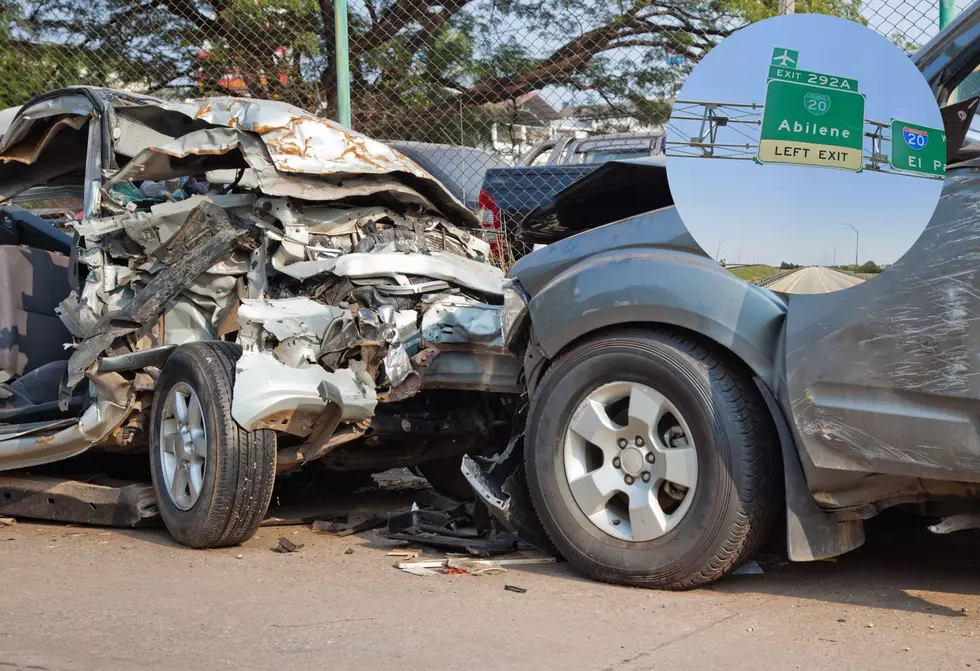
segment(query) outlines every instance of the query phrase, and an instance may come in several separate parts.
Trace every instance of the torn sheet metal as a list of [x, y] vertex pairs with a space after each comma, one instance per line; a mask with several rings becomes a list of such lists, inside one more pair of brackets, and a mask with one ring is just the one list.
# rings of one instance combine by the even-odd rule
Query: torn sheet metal
[[271, 300], [263, 299], [242, 299], [238, 312], [238, 320], [243, 328], [257, 323], [278, 339], [282, 340], [299, 336], [311, 336], [319, 342], [330, 323], [348, 312], [338, 307], [323, 304], [304, 297], [291, 298]]
[[12, 143], [1, 153], [0, 158], [3, 162], [16, 162], [26, 165], [33, 164], [44, 150], [48, 148], [59, 133], [68, 129], [81, 130], [89, 120], [88, 116], [66, 115], [61, 117], [46, 127], [40, 137], [30, 138], [30, 142]]
[[[273, 428], [307, 436], [317, 419], [327, 406], [328, 400], [340, 399], [342, 421], [360, 421], [373, 416], [377, 401], [373, 381], [355, 361], [346, 369], [329, 372], [318, 366], [294, 369], [266, 353], [245, 353], [237, 362], [231, 416], [242, 426], [250, 430], [258, 428]], [[330, 399], [324, 398], [318, 390], [324, 384], [330, 391]]]
[[353, 197], [363, 197], [382, 193], [405, 203], [415, 204], [433, 212], [439, 212], [441, 208], [472, 224], [473, 215], [467, 209], [438, 200], [434, 201], [417, 189], [394, 176], [386, 175], [352, 175], [341, 180], [328, 180], [315, 175], [301, 174], [285, 174], [276, 169], [260, 140], [251, 134], [236, 129], [207, 129], [190, 133], [175, 140], [164, 147], [149, 147], [139, 154], [108, 181], [105, 188], [138, 179], [163, 180], [172, 179], [192, 172], [207, 172], [214, 163], [212, 156], [230, 155], [226, 162], [234, 161], [231, 152], [239, 150], [245, 162], [240, 166], [250, 168], [255, 179], [257, 189], [268, 196], [279, 196], [318, 201], [335, 201]]
[[[203, 203], [194, 210], [188, 218], [190, 227], [195, 225], [191, 220], [198, 218], [207, 220], [211, 235], [195, 243], [185, 250], [179, 262], [157, 273], [125, 309], [104, 315], [86, 340], [81, 343], [69, 360], [66, 387], [71, 390], [82, 379], [84, 372], [116, 338], [131, 333], [157, 319], [166, 304], [178, 295], [183, 288], [241, 243], [247, 232], [232, 226], [228, 213], [208, 203]], [[66, 402], [64, 395], [61, 401]]]
[[[191, 133], [212, 132], [210, 137], [194, 139], [195, 154], [217, 156], [231, 151], [238, 143], [236, 138], [249, 137], [254, 143], [242, 152], [263, 165], [251, 165], [252, 170], [292, 175], [308, 187], [327, 184], [325, 177], [356, 176], [387, 178], [417, 192], [453, 216], [475, 227], [479, 221], [450, 192], [416, 163], [387, 145], [282, 102], [226, 97], [216, 97], [181, 103], [97, 87], [71, 87], [19, 110], [0, 141], [0, 161], [6, 152], [28, 137], [43, 137], [59, 119], [71, 115], [87, 120], [101, 107], [113, 110], [113, 126], [107, 129], [127, 155], [140, 155], [148, 149], [165, 149], [161, 142], [182, 127]], [[267, 195], [293, 195], [302, 198], [302, 193], [275, 193], [267, 191]], [[164, 143], [174, 157], [173, 143]], [[146, 172], [140, 179], [157, 179]], [[174, 123], [182, 117], [191, 123]], [[229, 167], [216, 165], [215, 170]]]
[[463, 344], [460, 349], [426, 350], [416, 357], [427, 355], [424, 365], [419, 369], [422, 376], [422, 389], [444, 389], [477, 390], [494, 393], [511, 394], [521, 394], [520, 383], [521, 361], [511, 353], [501, 348], [492, 350], [473, 349]]
[[422, 319], [422, 338], [427, 343], [478, 343], [495, 347], [503, 347], [501, 324], [503, 307], [482, 303], [460, 296], [450, 296], [433, 303], [424, 313]]
[[409, 357], [404, 347], [400, 344], [395, 346], [390, 347], [384, 359], [385, 370], [392, 387], [396, 387], [402, 383], [413, 371]]
[[27, 468], [68, 458], [80, 454], [112, 433], [128, 417], [133, 405], [118, 406], [101, 397], [97, 398], [85, 411], [76, 423], [55, 432], [33, 433], [29, 435], [20, 435], [7, 439], [0, 433], [0, 470]]
[[352, 253], [335, 258], [293, 263], [282, 268], [283, 272], [297, 279], [306, 279], [322, 273], [330, 273], [351, 278], [396, 277], [400, 275], [417, 276], [440, 279], [491, 296], [502, 296], [503, 271], [484, 263], [441, 252], [434, 252], [428, 255], [392, 253]]
[[72, 227], [83, 237], [100, 236], [123, 230], [135, 241], [142, 245], [151, 253], [160, 245], [171, 237], [183, 224], [192, 210], [204, 202], [209, 202], [223, 209], [249, 208], [256, 200], [255, 194], [245, 194], [209, 195], [195, 195], [178, 202], [164, 202], [151, 206], [148, 212], [140, 211], [71, 223]]

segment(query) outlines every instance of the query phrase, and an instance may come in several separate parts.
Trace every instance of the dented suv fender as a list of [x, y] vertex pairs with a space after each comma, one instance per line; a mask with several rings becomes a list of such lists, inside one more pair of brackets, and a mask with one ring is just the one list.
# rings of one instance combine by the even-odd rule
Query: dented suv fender
[[776, 352], [787, 306], [775, 294], [740, 280], [711, 259], [687, 250], [698, 248], [684, 228], [675, 208], [670, 207], [584, 232], [551, 245], [521, 260], [511, 272], [529, 295], [529, 310], [540, 352], [550, 360], [583, 335], [622, 324], [650, 323], [679, 327], [710, 338], [742, 359], [770, 388], [774, 388]]

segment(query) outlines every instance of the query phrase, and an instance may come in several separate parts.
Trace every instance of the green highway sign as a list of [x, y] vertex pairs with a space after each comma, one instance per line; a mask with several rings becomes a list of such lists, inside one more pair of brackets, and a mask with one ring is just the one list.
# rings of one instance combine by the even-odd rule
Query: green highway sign
[[931, 175], [944, 175], [946, 166], [946, 136], [945, 131], [893, 119], [891, 125], [891, 140], [890, 163], [893, 169]]
[[773, 67], [777, 66], [786, 69], [796, 68], [798, 61], [798, 51], [778, 47], [773, 50], [770, 66]]
[[858, 84], [857, 80], [791, 68], [784, 68], [776, 66], [769, 66], [769, 79], [775, 79], [831, 88], [853, 91], [858, 91]]
[[863, 166], [864, 123], [865, 97], [858, 92], [814, 86], [775, 79], [768, 82], [757, 159], [762, 164], [774, 163], [823, 167], [860, 171]]

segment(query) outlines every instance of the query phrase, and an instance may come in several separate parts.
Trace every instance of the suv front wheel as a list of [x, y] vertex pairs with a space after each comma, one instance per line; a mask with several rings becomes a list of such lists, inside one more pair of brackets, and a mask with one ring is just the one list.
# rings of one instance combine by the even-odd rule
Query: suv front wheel
[[594, 337], [556, 359], [536, 391], [529, 414], [526, 459], [528, 482], [535, 509], [554, 545], [571, 564], [592, 577], [609, 582], [672, 589], [691, 588], [717, 580], [750, 557], [764, 541], [779, 510], [779, 453], [772, 421], [756, 388], [737, 362], [703, 344], [671, 331], [632, 330]]

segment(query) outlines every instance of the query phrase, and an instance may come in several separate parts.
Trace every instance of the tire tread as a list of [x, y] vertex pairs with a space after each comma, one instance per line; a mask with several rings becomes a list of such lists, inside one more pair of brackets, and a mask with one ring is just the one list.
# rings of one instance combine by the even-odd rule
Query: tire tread
[[[633, 328], [591, 337], [573, 350], [567, 351], [554, 360], [537, 388], [546, 389], [550, 381], [577, 352], [600, 340], [604, 345], [655, 340], [675, 348], [705, 369], [714, 389], [720, 393], [723, 405], [731, 415], [742, 443], [732, 446], [739, 461], [742, 476], [738, 486], [739, 508], [725, 538], [704, 567], [694, 572], [667, 578], [604, 570], [589, 562], [570, 554], [565, 557], [575, 568], [598, 580], [612, 583], [672, 590], [688, 590], [716, 581], [753, 556], [765, 542], [778, 515], [779, 501], [780, 456], [774, 427], [763, 399], [749, 376], [739, 370], [734, 355], [687, 335], [668, 328]], [[554, 546], [560, 547], [561, 542], [545, 524], [545, 531]], [[535, 512], [543, 505], [537, 492], [531, 491]], [[537, 394], [532, 401], [529, 416], [533, 418], [541, 395]], [[525, 452], [526, 467], [530, 469], [531, 445]]]

